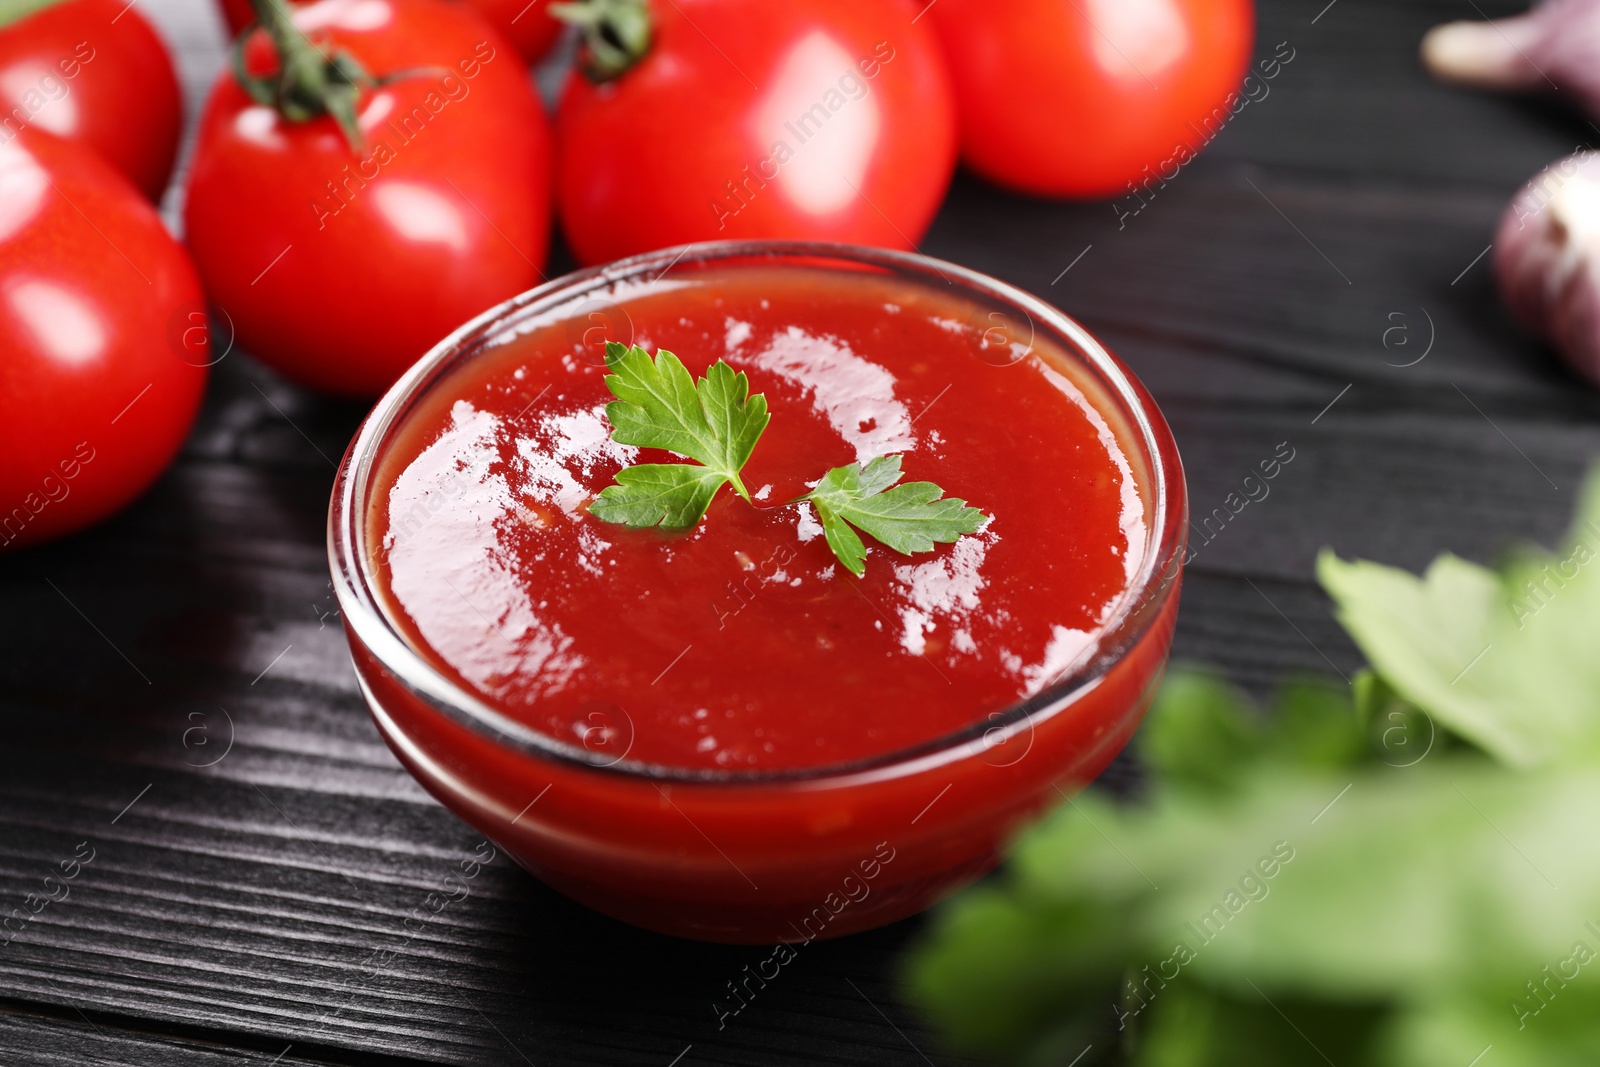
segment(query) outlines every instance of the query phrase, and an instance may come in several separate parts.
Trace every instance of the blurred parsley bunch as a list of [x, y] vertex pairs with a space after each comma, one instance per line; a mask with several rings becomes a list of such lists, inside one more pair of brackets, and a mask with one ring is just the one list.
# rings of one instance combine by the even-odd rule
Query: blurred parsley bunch
[[1271, 715], [1261, 716], [1224, 683], [1200, 673], [1173, 671], [1137, 741], [1151, 784], [1134, 805], [1084, 793], [1018, 841], [1005, 872], [947, 903], [907, 963], [909, 995], [956, 1047], [1035, 1067], [1123, 1062], [1145, 1067], [1248, 1067], [1327, 1063], [1343, 1067], [1591, 1067], [1600, 1062], [1600, 469], [1590, 478], [1573, 532], [1561, 552], [1521, 549], [1496, 571], [1445, 554], [1420, 578], [1376, 564], [1321, 557], [1318, 575], [1372, 666], [1349, 687], [1297, 682], [1283, 690]]

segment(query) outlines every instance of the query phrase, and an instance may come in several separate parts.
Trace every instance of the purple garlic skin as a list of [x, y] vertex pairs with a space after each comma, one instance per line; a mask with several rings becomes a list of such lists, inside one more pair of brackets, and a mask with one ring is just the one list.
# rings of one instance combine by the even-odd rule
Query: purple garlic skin
[[1600, 153], [1588, 152], [1566, 157], [1544, 169], [1520, 191], [1505, 211], [1494, 241], [1493, 269], [1504, 301], [1523, 324], [1550, 343], [1579, 374], [1600, 385]]
[[1430, 30], [1421, 44], [1422, 63], [1434, 76], [1444, 81], [1486, 88], [1517, 91], [1558, 89], [1563, 96], [1570, 96], [1592, 117], [1600, 117], [1600, 0], [1546, 0], [1522, 15], [1496, 21], [1472, 20], [1443, 24]]

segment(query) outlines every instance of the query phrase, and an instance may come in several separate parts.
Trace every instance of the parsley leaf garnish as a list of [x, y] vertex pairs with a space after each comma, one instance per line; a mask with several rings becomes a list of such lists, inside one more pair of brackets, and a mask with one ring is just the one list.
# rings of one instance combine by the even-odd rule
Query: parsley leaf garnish
[[1516, 552], [1498, 572], [1445, 553], [1420, 577], [1367, 561], [1345, 563], [1326, 550], [1318, 560], [1318, 575], [1338, 607], [1339, 619], [1386, 682], [1408, 700], [1427, 709], [1442, 725], [1511, 765], [1529, 767], [1571, 759], [1575, 753], [1600, 755], [1600, 662], [1591, 654], [1600, 602], [1600, 474], [1598, 467], [1588, 484], [1565, 549], [1553, 553], [1530, 547]]
[[900, 455], [876, 457], [864, 466], [857, 463], [828, 470], [812, 492], [801, 499], [812, 504], [823, 526], [827, 543], [841, 563], [858, 577], [864, 575], [866, 548], [856, 530], [861, 530], [895, 551], [906, 554], [931, 551], [937, 542], [955, 542], [961, 535], [975, 533], [986, 519], [984, 513], [957, 498], [943, 498], [943, 489], [933, 482], [915, 482], [894, 486], [902, 476]]
[[[622, 469], [588, 509], [600, 520], [635, 527], [689, 528], [698, 524], [724, 484], [754, 504], [740, 474], [770, 420], [764, 395], [750, 396], [748, 377], [719, 359], [697, 382], [674, 354], [660, 349], [653, 360], [641, 347], [607, 342], [605, 384], [617, 399], [606, 406], [614, 442], [664, 450], [695, 461], [689, 464], [635, 464]], [[858, 577], [863, 576], [867, 551], [857, 529], [902, 554], [925, 552], [978, 530], [988, 516], [957, 498], [943, 498], [944, 489], [929, 481], [895, 485], [902, 477], [900, 456], [892, 455], [828, 470], [809, 494], [790, 503], [811, 503], [823, 525], [827, 544], [843, 565]]]
[[654, 360], [641, 348], [607, 342], [607, 386], [617, 399], [605, 407], [617, 443], [666, 450], [696, 461], [698, 466], [675, 464], [638, 464], [624, 469], [590, 506], [591, 513], [604, 521], [635, 526], [691, 527], [699, 522], [721, 486], [729, 483], [747, 502], [751, 496], [738, 475], [770, 420], [764, 395], [750, 396], [748, 378], [719, 359], [697, 383], [674, 353], [660, 350]]
[[700, 521], [716, 493], [729, 480], [722, 473], [703, 466], [688, 464], [637, 464], [619, 471], [614, 485], [608, 486], [591, 506], [590, 511], [604, 521], [638, 527], [690, 528]]

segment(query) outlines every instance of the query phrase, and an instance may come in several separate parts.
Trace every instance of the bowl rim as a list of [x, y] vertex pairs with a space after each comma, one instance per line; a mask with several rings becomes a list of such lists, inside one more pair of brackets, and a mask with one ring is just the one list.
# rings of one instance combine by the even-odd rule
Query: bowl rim
[[[1177, 587], [1184, 560], [1188, 504], [1182, 466], [1170, 428], [1145, 387], [1122, 362], [1070, 316], [1028, 292], [971, 269], [916, 253], [824, 242], [749, 240], [699, 243], [672, 247], [565, 274], [486, 310], [437, 343], [385, 392], [362, 422], [339, 465], [329, 508], [327, 543], [334, 590], [351, 644], [359, 641], [371, 657], [424, 705], [506, 749], [579, 769], [649, 781], [738, 785], [911, 774], [999, 747], [1065, 711], [1090, 691], [1148, 633]], [[963, 728], [907, 747], [846, 762], [788, 769], [734, 770], [683, 767], [610, 757], [547, 735], [509, 716], [440, 672], [399, 633], [379, 598], [367, 562], [365, 506], [377, 460], [391, 432], [429, 388], [517, 324], [633, 281], [658, 282], [676, 267], [753, 259], [811, 262], [824, 261], [882, 269], [909, 281], [959, 283], [966, 294], [1023, 312], [1036, 332], [1052, 330], [1060, 347], [1085, 365], [1120, 408], [1118, 416], [1136, 435], [1153, 494], [1148, 544], [1139, 570], [1100, 629], [1093, 655], [1034, 694]]]

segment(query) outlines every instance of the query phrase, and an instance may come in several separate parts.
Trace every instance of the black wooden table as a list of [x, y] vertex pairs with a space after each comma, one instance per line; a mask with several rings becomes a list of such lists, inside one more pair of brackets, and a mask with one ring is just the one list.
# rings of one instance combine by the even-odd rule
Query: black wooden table
[[[298, 391], [238, 353], [218, 366], [202, 416], [179, 461], [142, 501], [112, 522], [64, 543], [0, 559], [0, 914], [19, 904], [61, 860], [94, 851], [65, 901], [48, 906], [0, 955], [0, 1064], [362, 1064], [380, 1062], [690, 1065], [955, 1063], [897, 997], [894, 968], [918, 921], [810, 948], [722, 1030], [711, 1003], [763, 950], [698, 945], [639, 932], [570, 904], [500, 857], [415, 938], [401, 923], [481, 841], [414, 784], [379, 740], [358, 694], [329, 587], [322, 532], [333, 469], [363, 410]], [[1431, 86], [1415, 64], [1416, 44], [1428, 24], [1516, 6], [1477, 0], [1267, 0], [1257, 52], [1294, 57], [1200, 158], [1128, 218], [1107, 204], [1037, 204], [960, 178], [924, 249], [1051, 298], [1109, 342], [1150, 385], [1178, 433], [1197, 517], [1218, 508], [1262, 458], [1294, 450], [1268, 495], [1219, 527], [1188, 570], [1177, 654], [1217, 665], [1257, 692], [1288, 672], [1349, 672], [1358, 661], [1311, 577], [1320, 546], [1418, 569], [1441, 548], [1485, 560], [1514, 537], [1555, 538], [1570, 513], [1581, 472], [1600, 451], [1600, 399], [1513, 328], [1495, 300], [1483, 253], [1510, 192], [1548, 162], [1600, 133], [1556, 104], [1480, 97]], [[223, 55], [207, 0], [171, 0], [153, 11], [182, 59], [192, 117]]]

